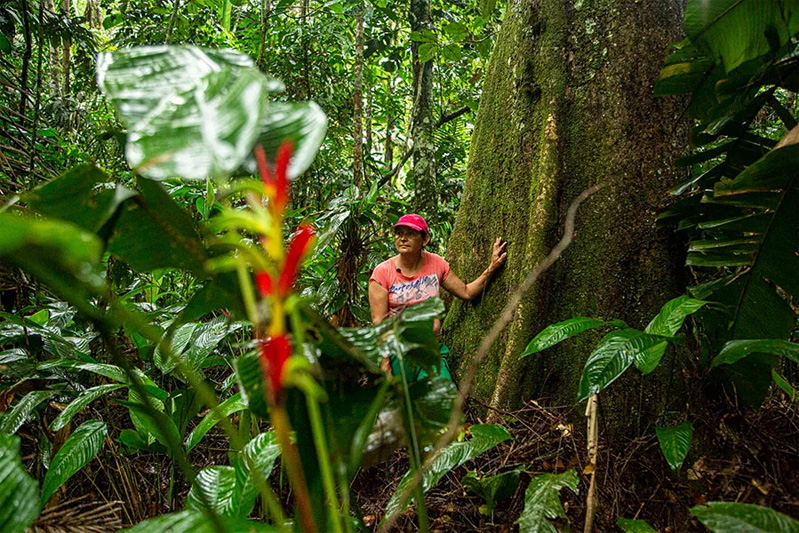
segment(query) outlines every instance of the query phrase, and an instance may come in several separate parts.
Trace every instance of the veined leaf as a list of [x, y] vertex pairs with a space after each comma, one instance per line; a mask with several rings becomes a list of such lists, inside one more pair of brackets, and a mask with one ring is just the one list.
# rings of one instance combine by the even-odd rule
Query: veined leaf
[[54, 432], [59, 430], [68, 424], [74, 416], [95, 400], [108, 393], [124, 387], [126, 385], [118, 384], [104, 384], [84, 391], [65, 408], [49, 425], [49, 430]]
[[0, 434], [14, 434], [23, 424], [37, 406], [55, 394], [55, 391], [43, 390], [36, 390], [28, 393], [9, 411], [0, 420]]
[[528, 345], [520, 356], [522, 358], [538, 352], [555, 345], [566, 339], [571, 337], [579, 333], [602, 326], [611, 325], [615, 327], [626, 327], [626, 324], [618, 320], [610, 321], [605, 321], [600, 319], [584, 317], [577, 317], [548, 326], [537, 335]]
[[171, 372], [177, 365], [181, 357], [184, 350], [189, 343], [198, 325], [197, 323], [188, 323], [180, 326], [175, 330], [171, 338], [169, 354], [172, 356], [168, 359], [161, 349], [161, 344], [166, 342], [166, 336], [156, 348], [153, 354], [153, 363], [165, 374]]
[[[706, 302], [683, 295], [668, 302], [663, 306], [658, 314], [645, 329], [645, 333], [673, 337], [682, 326], [686, 317], [700, 309]], [[662, 341], [644, 350], [643, 354], [634, 360], [636, 367], [645, 375], [652, 372], [658, 365], [668, 345], [668, 341]]]
[[106, 424], [98, 420], [89, 420], [77, 428], [68, 438], [53, 458], [43, 482], [41, 500], [42, 504], [46, 503], [52, 494], [72, 476], [92, 460], [100, 450], [108, 431]]
[[249, 351], [235, 360], [234, 365], [236, 379], [240, 389], [241, 399], [255, 416], [264, 419], [268, 419], [269, 415], [265, 397], [266, 390], [262, 367], [257, 354], [255, 351]]
[[766, 507], [750, 504], [727, 502], [710, 502], [706, 505], [696, 506], [690, 509], [691, 513], [710, 530], [717, 533], [726, 533], [736, 531], [746, 532], [781, 533], [799, 533], [799, 521]]
[[[77, 360], [71, 360], [59, 359], [42, 363], [37, 366], [38, 370], [43, 370], [56, 367], [65, 368], [72, 370], [80, 370], [89, 372], [106, 377], [112, 380], [129, 385], [131, 381], [124, 369], [114, 365], [99, 363], [88, 363]], [[138, 368], [134, 368], [133, 371], [139, 378], [148, 392], [161, 401], [167, 400], [168, 393], [159, 387]]]
[[252, 509], [242, 509], [243, 497], [243, 488], [237, 482], [235, 469], [231, 466], [214, 465], [204, 468], [197, 474], [186, 499], [186, 510], [202, 511], [203, 505], [199, 492], [203, 493], [211, 508], [217, 513], [224, 516], [237, 517], [248, 514]]
[[619, 518], [616, 525], [625, 533], [657, 533], [657, 531], [650, 526], [646, 521], [637, 519], [631, 519]]
[[651, 334], [629, 328], [610, 333], [603, 338], [589, 356], [583, 371], [578, 394], [578, 401], [583, 401], [593, 394], [597, 394], [616, 379], [636, 360], [644, 367], [649, 364], [645, 358], [649, 355], [646, 351], [670, 338]]
[[[422, 477], [422, 486], [424, 493], [435, 485], [446, 473], [512, 437], [508, 431], [503, 426], [488, 424], [472, 425], [469, 430], [473, 437], [468, 441], [452, 443], [442, 450], [433, 461], [431, 467]], [[402, 510], [399, 506], [399, 495], [405, 491], [412, 478], [412, 473], [408, 472], [401, 480], [395, 492], [387, 503], [385, 516], [391, 515]]]
[[723, 364], [732, 364], [741, 359], [753, 353], [762, 353], [779, 355], [799, 363], [799, 344], [783, 340], [773, 339], [751, 339], [749, 340], [735, 340], [727, 342], [713, 361], [712, 366], [717, 366]]
[[517, 522], [521, 533], [536, 533], [541, 532], [554, 533], [558, 531], [547, 519], [562, 518], [567, 518], [559, 497], [559, 491], [563, 488], [567, 488], [577, 493], [578, 478], [574, 470], [570, 470], [561, 474], [542, 474], [532, 479], [525, 492], [525, 507]]
[[247, 466], [249, 460], [258, 469], [265, 481], [268, 478], [272, 471], [275, 461], [279, 457], [281, 452], [278, 444], [276, 435], [271, 430], [257, 435], [246, 444], [242, 453], [246, 456], [246, 460], [241, 463], [245, 466], [244, 471], [251, 475]]
[[[131, 528], [122, 530], [126, 533], [150, 533], [154, 532], [171, 533], [219, 533], [213, 521], [203, 512], [192, 510], [186, 510], [181, 512], [161, 515], [144, 521]], [[276, 532], [283, 530], [273, 526], [257, 522], [222, 516], [220, 518], [229, 533]]]
[[234, 413], [242, 411], [247, 408], [241, 397], [241, 393], [237, 393], [230, 397], [209, 412], [188, 436], [185, 442], [187, 452], [194, 448], [200, 442], [207, 432], [211, 429], [224, 418]]
[[33, 478], [29, 476], [20, 458], [20, 437], [0, 433], [0, 531], [11, 533], [24, 533], [33, 522], [40, 510], [38, 499], [38, 484]]
[[660, 447], [668, 463], [672, 470], [678, 471], [682, 465], [689, 450], [693, 430], [692, 425], [688, 420], [678, 426], [672, 427], [664, 427], [656, 428], [656, 432]]

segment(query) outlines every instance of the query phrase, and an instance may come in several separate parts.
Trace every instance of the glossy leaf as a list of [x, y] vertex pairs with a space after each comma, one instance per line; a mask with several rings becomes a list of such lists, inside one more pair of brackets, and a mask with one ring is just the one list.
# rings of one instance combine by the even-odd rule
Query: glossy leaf
[[727, 502], [709, 502], [708, 504], [693, 507], [689, 510], [702, 524], [715, 533], [726, 533], [735, 531], [746, 532], [781, 533], [799, 533], [799, 521], [767, 507], [750, 504]]
[[693, 431], [692, 425], [688, 420], [678, 426], [672, 427], [662, 427], [656, 428], [656, 432], [659, 444], [662, 452], [672, 470], [678, 471], [681, 467], [689, 450]]
[[646, 521], [638, 519], [631, 519], [619, 518], [616, 524], [624, 533], [657, 533], [657, 531], [649, 525]]
[[239, 385], [242, 400], [254, 415], [263, 419], [268, 419], [269, 415], [265, 398], [266, 388], [262, 368], [256, 351], [249, 351], [235, 360], [234, 365], [236, 376], [236, 380]]
[[241, 393], [237, 393], [224, 401], [216, 408], [211, 410], [187, 437], [185, 442], [186, 450], [189, 451], [194, 448], [211, 429], [224, 418], [234, 413], [239, 412], [247, 408], [241, 397]]
[[[645, 329], [646, 333], [670, 337], [675, 335], [682, 326], [687, 316], [694, 313], [704, 306], [707, 302], [683, 295], [668, 302], [663, 306], [658, 314]], [[646, 349], [641, 357], [635, 358], [636, 367], [645, 375], [650, 373], [656, 368], [665, 352], [668, 342], [662, 341]]]
[[251, 509], [242, 509], [243, 497], [242, 488], [238, 483], [235, 469], [230, 466], [213, 465], [203, 468], [196, 476], [186, 500], [186, 510], [202, 511], [203, 507], [202, 500], [198, 493], [202, 492], [210, 506], [217, 514], [225, 516], [240, 517], [249, 513]]
[[[469, 428], [472, 438], [466, 441], [452, 443], [443, 449], [433, 461], [430, 469], [423, 474], [422, 483], [424, 493], [435, 485], [445, 474], [477, 456], [505, 441], [512, 438], [508, 430], [501, 426], [489, 424], [474, 425]], [[399, 511], [399, 495], [405, 491], [412, 478], [411, 472], [408, 472], [401, 480], [395, 492], [386, 505], [386, 517]]]
[[42, 485], [41, 503], [45, 504], [52, 494], [72, 476], [92, 460], [100, 450], [108, 431], [106, 424], [98, 420], [90, 420], [80, 425], [67, 439], [53, 458]]
[[105, 384], [85, 390], [76, 398], [51, 422], [48, 429], [53, 432], [58, 431], [69, 423], [75, 415], [81, 411], [92, 402], [106, 394], [124, 387], [124, 385], [118, 384]]
[[37, 406], [55, 394], [55, 391], [45, 390], [36, 390], [30, 392], [23, 397], [8, 411], [4, 415], [0, 420], [0, 434], [14, 434], [23, 424]]
[[[156, 348], [153, 354], [153, 361], [157, 368], [164, 373], [169, 373], [176, 367], [184, 350], [189, 343], [194, 333], [198, 326], [196, 323], [188, 323], [180, 326], [173, 332], [169, 345], [170, 349], [166, 350], [172, 357], [168, 359], [161, 349], [161, 343]], [[166, 343], [166, 335], [160, 342]]]
[[599, 327], [611, 325], [618, 328], [627, 326], [622, 322], [617, 320], [611, 321], [605, 321], [600, 319], [583, 317], [577, 317], [548, 326], [537, 335], [528, 345], [520, 357], [524, 357], [538, 352], [555, 345], [568, 338], [585, 331]]
[[11, 533], [24, 533], [33, 522], [40, 511], [38, 496], [38, 483], [27, 472], [20, 458], [20, 437], [0, 433], [0, 531]]
[[564, 488], [569, 488], [572, 492], [577, 492], [578, 479], [574, 470], [570, 470], [561, 474], [542, 474], [532, 479], [525, 492], [525, 505], [521, 515], [517, 521], [520, 533], [549, 532], [554, 533], [558, 531], [548, 519], [562, 518], [566, 519], [566, 515], [559, 497], [559, 491]]
[[467, 488], [485, 500], [486, 504], [480, 507], [480, 512], [486, 516], [490, 516], [497, 504], [513, 495], [519, 486], [520, 474], [524, 469], [518, 468], [513, 470], [492, 476], [482, 477], [475, 471], [470, 471], [462, 480], [462, 484]]
[[[180, 512], [161, 515], [144, 521], [131, 528], [122, 531], [128, 533], [151, 533], [156, 531], [164, 533], [218, 533], [218, 529], [212, 520], [203, 512], [192, 510], [185, 510]], [[263, 523], [222, 516], [221, 521], [229, 533], [275, 532], [283, 530]]]
[[799, 344], [783, 340], [771, 339], [751, 339], [749, 340], [735, 340], [727, 342], [717, 356], [713, 360], [712, 366], [716, 366], [724, 364], [732, 364], [741, 359], [755, 353], [779, 355], [799, 363]]
[[247, 460], [242, 462], [245, 472], [249, 472], [248, 461], [251, 461], [253, 465], [257, 468], [264, 480], [268, 479], [274, 466], [275, 462], [281, 453], [276, 436], [271, 430], [257, 435], [246, 444], [242, 452]]
[[578, 401], [583, 401], [593, 394], [597, 394], [615, 380], [636, 360], [644, 367], [649, 349], [669, 339], [666, 337], [650, 334], [633, 329], [622, 329], [622, 330], [610, 333], [604, 337], [590, 355], [585, 365], [579, 386]]
[[[84, 371], [96, 374], [124, 384], [131, 384], [130, 379], [125, 370], [117, 366], [103, 363], [89, 363], [77, 360], [71, 360], [59, 359], [57, 360], [49, 361], [39, 364], [37, 368], [43, 370], [56, 367]], [[168, 395], [164, 390], [159, 387], [139, 369], [134, 367], [133, 371], [141, 381], [148, 392], [160, 401], [165, 401]]]

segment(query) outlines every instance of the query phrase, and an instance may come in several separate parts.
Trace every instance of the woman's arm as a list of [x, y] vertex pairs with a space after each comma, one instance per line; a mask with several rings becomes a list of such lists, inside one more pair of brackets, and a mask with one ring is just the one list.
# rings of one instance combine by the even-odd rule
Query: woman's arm
[[[371, 314], [373, 325], [379, 325], [388, 315], [388, 291], [377, 282], [370, 281], [368, 292]], [[391, 370], [390, 361], [388, 357], [384, 357], [381, 361], [380, 368], [390, 376], [392, 375]]]
[[[503, 264], [507, 256], [505, 249], [508, 243], [502, 243], [501, 238], [497, 238], [493, 245], [491, 261], [489, 267], [480, 274], [480, 276], [468, 284], [466, 284], [451, 272], [442, 283], [443, 288], [454, 295], [465, 300], [470, 300], [477, 296], [485, 287], [488, 279], [493, 272]], [[371, 289], [370, 291], [370, 302], [371, 300]]]

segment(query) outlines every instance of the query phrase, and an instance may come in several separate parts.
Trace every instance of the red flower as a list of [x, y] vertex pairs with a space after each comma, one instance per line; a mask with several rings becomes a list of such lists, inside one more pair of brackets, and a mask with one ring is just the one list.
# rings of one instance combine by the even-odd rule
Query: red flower
[[278, 289], [281, 295], [285, 295], [289, 293], [295, 281], [299, 264], [302, 258], [308, 250], [310, 246], [310, 242], [314, 234], [314, 230], [311, 225], [305, 224], [299, 227], [290, 244], [283, 269], [278, 280]]
[[258, 344], [260, 355], [261, 366], [269, 385], [269, 392], [274, 404], [282, 391], [282, 376], [285, 364], [291, 355], [292, 350], [291, 345], [286, 335], [281, 334], [267, 339], [259, 339]]
[[261, 297], [266, 297], [271, 294], [272, 286], [272, 282], [271, 278], [269, 274], [265, 272], [255, 272], [255, 278], [256, 286]]
[[282, 213], [288, 203], [289, 191], [289, 185], [287, 172], [293, 148], [291, 140], [284, 140], [278, 150], [275, 165], [275, 170], [276, 178], [273, 178], [265, 152], [261, 145], [255, 146], [255, 155], [258, 168], [262, 181], [267, 188], [274, 187], [275, 191], [275, 195], [273, 199], [274, 205], [276, 211]]

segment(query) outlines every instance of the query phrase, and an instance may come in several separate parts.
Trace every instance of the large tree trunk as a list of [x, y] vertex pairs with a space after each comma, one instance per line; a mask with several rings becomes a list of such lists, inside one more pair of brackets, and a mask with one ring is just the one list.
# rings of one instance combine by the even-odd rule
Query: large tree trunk
[[[419, 53], [419, 42], [413, 40], [412, 45], [413, 91], [414, 97], [411, 120], [412, 124], [411, 132], [413, 148], [413, 172], [415, 188], [414, 206], [416, 211], [424, 215], [429, 221], [434, 222], [437, 216], [436, 165], [434, 136], [433, 99], [432, 60], [422, 62]], [[421, 32], [432, 29], [432, 22], [430, 8], [430, 0], [410, 0], [410, 23], [411, 31]]]
[[[445, 334], [462, 371], [510, 294], [560, 237], [565, 211], [574, 197], [594, 183], [608, 185], [582, 206], [577, 218], [575, 241], [558, 262], [523, 299], [511, 323], [479, 369], [475, 394], [496, 407], [512, 406], [525, 399], [543, 397], [573, 405], [583, 365], [601, 333], [583, 335], [528, 359], [518, 360], [527, 343], [548, 324], [576, 316], [619, 318], [642, 329], [663, 303], [682, 292], [680, 249], [671, 233], [654, 230], [655, 213], [677, 176], [670, 166], [688, 135], [678, 103], [653, 97], [653, 84], [669, 43], [680, 37], [682, 0], [621, 1], [611, 0], [510, 0], [491, 60], [476, 123], [464, 192], [447, 255], [459, 276], [471, 280], [488, 265], [491, 241], [499, 235], [509, 242], [507, 266], [473, 303], [454, 302], [445, 321]], [[643, 380], [634, 369], [599, 396], [610, 412], [624, 417], [627, 423], [640, 424], [639, 401], [659, 410], [671, 384], [670, 371], [675, 355], [666, 355], [660, 369]]]

